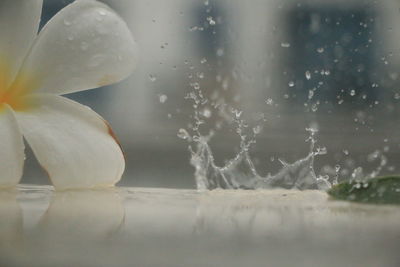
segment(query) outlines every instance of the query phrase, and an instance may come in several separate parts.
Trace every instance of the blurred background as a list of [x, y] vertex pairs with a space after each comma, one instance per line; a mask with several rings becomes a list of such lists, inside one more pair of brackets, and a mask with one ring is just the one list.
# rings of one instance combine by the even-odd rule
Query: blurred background
[[[202, 118], [206, 123], [200, 127], [205, 134], [211, 129], [217, 129], [215, 137], [210, 142], [218, 163], [222, 164], [238, 151], [240, 140], [233, 125], [221, 125], [215, 107], [219, 102], [240, 109], [250, 128], [255, 126], [260, 133], [251, 153], [261, 174], [276, 173], [280, 167], [279, 159], [292, 162], [308, 154], [306, 127], [318, 128], [318, 144], [327, 148], [327, 154], [317, 158], [315, 168], [317, 173], [332, 175], [336, 165], [340, 166], [340, 179], [347, 179], [360, 166], [366, 174], [378, 168], [382, 174], [399, 173], [400, 163], [400, 27], [400, 0], [375, 1], [367, 0], [301, 0], [297, 1], [263, 0], [246, 1], [222, 0], [189, 1], [185, 0], [103, 0], [126, 20], [140, 48], [141, 57], [136, 72], [128, 79], [114, 86], [69, 95], [67, 96], [93, 108], [111, 123], [123, 146], [127, 161], [127, 170], [119, 185], [128, 186], [185, 188], [195, 188], [195, 182], [187, 142], [177, 137], [178, 129], [189, 129], [193, 119], [193, 103], [184, 97], [192, 91], [200, 89], [210, 102], [203, 105]], [[23, 183], [48, 183], [47, 177], [40, 168], [29, 150]], [[42, 24], [72, 1], [44, 0]]]

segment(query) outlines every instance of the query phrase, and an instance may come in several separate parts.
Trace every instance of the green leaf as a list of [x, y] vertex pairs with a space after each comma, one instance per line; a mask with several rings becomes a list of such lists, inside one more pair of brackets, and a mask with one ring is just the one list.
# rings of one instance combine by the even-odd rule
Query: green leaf
[[374, 204], [400, 204], [400, 176], [387, 176], [383, 177], [379, 177], [371, 179], [366, 182], [344, 182], [332, 187], [328, 192], [329, 195], [335, 199]]

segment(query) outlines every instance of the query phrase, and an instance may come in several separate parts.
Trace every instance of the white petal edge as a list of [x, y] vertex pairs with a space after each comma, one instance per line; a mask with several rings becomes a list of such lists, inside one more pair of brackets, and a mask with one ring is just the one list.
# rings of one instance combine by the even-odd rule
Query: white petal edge
[[38, 31], [42, 8], [42, 0], [0, 0], [0, 60], [5, 61], [1, 63], [7, 64], [10, 72], [8, 77], [7, 84], [11, 83], [14, 77], [18, 71], [32, 44], [37, 35]]
[[121, 149], [112, 131], [107, 122], [91, 109], [64, 97], [52, 95], [36, 95], [30, 97], [29, 101], [34, 101], [38, 106], [28, 112], [17, 112], [16, 115], [24, 136], [42, 167], [47, 171], [51, 181], [57, 190], [83, 188], [107, 187], [112, 186], [120, 180], [125, 168], [125, 160]]
[[132, 35], [125, 22], [112, 10], [104, 4], [93, 0], [78, 0], [63, 9], [50, 20], [41, 31], [31, 50], [23, 67], [22, 73], [31, 73], [36, 77], [40, 77], [41, 82], [39, 92], [43, 93], [64, 94], [95, 88], [117, 82], [125, 78], [131, 74], [136, 64], [137, 47]]
[[8, 105], [4, 105], [0, 111], [0, 188], [15, 187], [19, 182], [22, 176], [25, 156], [24, 151], [24, 145], [22, 135], [17, 123], [14, 113]]

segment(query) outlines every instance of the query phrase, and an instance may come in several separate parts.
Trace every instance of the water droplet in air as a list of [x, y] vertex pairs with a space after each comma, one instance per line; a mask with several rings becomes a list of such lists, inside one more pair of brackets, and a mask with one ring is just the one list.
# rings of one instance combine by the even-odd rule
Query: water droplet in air
[[160, 103], [165, 103], [167, 101], [168, 97], [165, 95], [159, 95], [159, 99]]
[[204, 77], [204, 73], [202, 72], [198, 72], [196, 75], [198, 78], [203, 79]]
[[313, 90], [309, 90], [308, 99], [312, 99], [314, 95], [314, 91]]
[[202, 113], [202, 115], [206, 118], [210, 118], [212, 114], [211, 110], [207, 108], [205, 108]]
[[233, 110], [234, 113], [236, 118], [238, 119], [238, 117], [239, 119], [242, 113], [242, 111], [238, 110]]
[[207, 62], [206, 58], [202, 58], [200, 62], [202, 64], [206, 63]]
[[284, 42], [282, 42], [281, 45], [281, 47], [285, 48], [289, 48], [290, 47], [290, 43]]
[[340, 170], [341, 166], [340, 165], [336, 165], [335, 167], [335, 171], [337, 174]]
[[311, 79], [311, 75], [310, 71], [306, 71], [305, 74], [307, 80], [310, 80]]
[[213, 19], [210, 15], [208, 18], [207, 16], [207, 21], [208, 21], [211, 26], [212, 24], [212, 26], [216, 24], [215, 20], [213, 20]]
[[151, 82], [153, 82], [157, 80], [157, 77], [155, 75], [151, 74], [149, 74], [149, 78]]
[[81, 42], [80, 46], [81, 50], [85, 51], [89, 48], [89, 44], [88, 43], [83, 41], [84, 42]]
[[351, 96], [354, 96], [355, 94], [355, 90], [351, 90], [350, 93]]
[[178, 130], [177, 136], [180, 138], [184, 140], [190, 139], [190, 135], [189, 134], [185, 129], [182, 128]]
[[317, 49], [318, 54], [319, 53], [323, 53], [324, 52], [324, 48], [322, 47], [318, 48]]
[[317, 150], [317, 151], [319, 155], [323, 155], [327, 154], [327, 150], [326, 147], [319, 147]]
[[196, 82], [192, 84], [193, 88], [197, 90], [201, 89], [200, 88], [200, 84]]
[[267, 106], [268, 105], [272, 105], [273, 104], [273, 100], [270, 98], [269, 97], [266, 101]]
[[254, 135], [255, 134], [259, 134], [260, 133], [262, 129], [260, 125], [257, 125], [257, 126], [253, 128]]
[[311, 109], [314, 113], [315, 112], [318, 110], [318, 106], [316, 104], [312, 104]]
[[288, 83], [289, 87], [293, 87], [295, 85], [294, 81], [291, 81]]

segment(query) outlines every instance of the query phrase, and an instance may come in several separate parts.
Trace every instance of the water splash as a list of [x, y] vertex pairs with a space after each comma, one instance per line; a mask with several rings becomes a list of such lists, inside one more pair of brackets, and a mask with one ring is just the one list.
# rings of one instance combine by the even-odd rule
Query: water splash
[[240, 150], [235, 157], [228, 161], [224, 165], [220, 166], [216, 164], [212, 150], [209, 144], [215, 133], [212, 129], [207, 135], [202, 135], [199, 127], [205, 123], [201, 110], [205, 104], [209, 103], [208, 99], [203, 95], [200, 89], [196, 88], [185, 97], [193, 101], [194, 113], [194, 122], [191, 127], [192, 136], [184, 129], [180, 129], [178, 133], [179, 137], [189, 142], [189, 149], [191, 154], [191, 158], [190, 162], [195, 169], [195, 177], [198, 190], [207, 190], [219, 188], [226, 189], [259, 189], [279, 187], [289, 189], [297, 189], [301, 190], [310, 189], [316, 189], [325, 190], [331, 188], [331, 183], [328, 176], [317, 176], [314, 170], [314, 160], [316, 156], [326, 154], [326, 148], [316, 147], [316, 141], [315, 137], [317, 130], [313, 128], [306, 128], [309, 133], [309, 138], [305, 141], [310, 143], [309, 153], [303, 158], [293, 163], [288, 163], [281, 160], [282, 165], [282, 169], [274, 175], [263, 176], [258, 173], [252, 160], [249, 154], [249, 150], [256, 142], [256, 138], [260, 131], [253, 128], [248, 132], [248, 126], [242, 118], [242, 111], [231, 108], [225, 103], [221, 101], [214, 106], [225, 121], [229, 121], [236, 126], [236, 132], [240, 138]]
[[218, 166], [215, 162], [214, 157], [209, 142], [213, 135], [213, 132], [207, 136], [201, 136], [193, 139], [195, 145], [190, 146], [191, 158], [191, 163], [195, 168], [195, 177], [198, 190], [214, 189], [218, 188], [229, 189], [261, 189], [278, 187], [282, 188], [303, 190], [308, 189], [318, 189], [325, 190], [331, 187], [328, 176], [317, 176], [314, 170], [314, 161], [315, 157], [326, 153], [324, 149], [315, 148], [315, 142], [314, 134], [317, 132], [313, 129], [306, 129], [311, 133], [308, 141], [310, 144], [310, 150], [307, 156], [293, 163], [288, 163], [281, 160], [282, 168], [277, 174], [273, 175], [261, 176], [257, 171], [249, 154], [249, 147], [256, 142], [241, 137], [240, 148], [240, 152], [232, 159], [222, 166]]
[[[259, 174], [252, 159], [249, 154], [251, 148], [256, 142], [257, 136], [262, 130], [261, 124], [250, 128], [242, 118], [243, 112], [228, 105], [222, 97], [212, 100], [208, 99], [203, 93], [200, 86], [197, 82], [196, 86], [190, 86], [194, 89], [184, 98], [193, 102], [193, 121], [187, 129], [180, 128], [176, 136], [188, 142], [191, 155], [190, 163], [195, 169], [195, 179], [198, 190], [227, 189], [259, 189], [278, 188], [305, 190], [310, 189], [327, 190], [338, 183], [340, 174], [344, 175], [345, 180], [349, 180], [356, 183], [367, 182], [381, 173], [388, 162], [385, 151], [377, 150], [368, 155], [367, 159], [369, 164], [378, 162], [377, 167], [369, 173], [365, 173], [361, 166], [355, 166], [350, 170], [339, 165], [334, 166], [334, 172], [330, 175], [317, 175], [314, 169], [314, 159], [320, 155], [328, 154], [326, 148], [317, 146], [316, 135], [318, 131], [312, 127], [304, 129], [310, 134], [305, 141], [309, 143], [309, 153], [305, 156], [291, 164], [279, 159], [283, 167], [276, 174], [263, 176]], [[220, 129], [222, 123], [228, 123], [233, 127], [240, 138], [239, 151], [234, 157], [221, 166], [216, 163], [210, 144], [211, 140], [216, 133], [214, 129], [210, 129], [208, 134], [202, 134], [200, 130], [215, 113], [223, 120], [216, 122], [216, 129]], [[344, 152], [347, 156], [349, 153], [346, 149]]]

